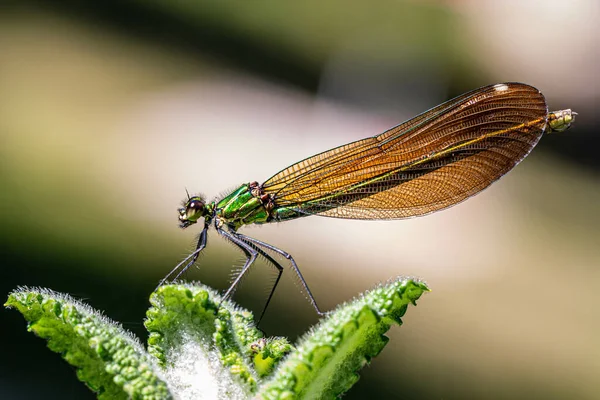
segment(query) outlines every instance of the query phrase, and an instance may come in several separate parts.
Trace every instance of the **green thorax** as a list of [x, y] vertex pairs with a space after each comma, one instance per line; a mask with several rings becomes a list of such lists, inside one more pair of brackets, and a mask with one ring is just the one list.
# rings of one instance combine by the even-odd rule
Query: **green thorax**
[[217, 202], [215, 216], [223, 223], [236, 229], [243, 225], [252, 224], [260, 224], [268, 222], [270, 215], [260, 198], [252, 194], [249, 184], [244, 184], [227, 196]]

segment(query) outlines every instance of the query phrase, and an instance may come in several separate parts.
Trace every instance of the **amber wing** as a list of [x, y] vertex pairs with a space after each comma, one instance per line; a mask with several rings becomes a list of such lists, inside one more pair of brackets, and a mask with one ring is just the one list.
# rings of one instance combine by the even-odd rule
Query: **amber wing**
[[543, 96], [536, 88], [520, 83], [507, 83], [484, 87], [455, 98], [379, 135], [341, 146], [303, 160], [283, 170], [263, 183], [264, 192], [273, 194], [277, 206], [294, 208], [303, 213], [350, 219], [396, 219], [422, 215], [452, 206], [480, 192], [517, 165], [535, 146], [546, 128], [548, 110]]

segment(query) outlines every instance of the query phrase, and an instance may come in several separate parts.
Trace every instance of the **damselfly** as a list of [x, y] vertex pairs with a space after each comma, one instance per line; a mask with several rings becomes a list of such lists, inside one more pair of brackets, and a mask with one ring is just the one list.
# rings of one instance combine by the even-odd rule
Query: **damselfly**
[[561, 132], [569, 128], [577, 114], [568, 109], [549, 113], [543, 95], [534, 87], [520, 83], [505, 83], [482, 87], [446, 102], [378, 135], [343, 145], [305, 159], [284, 169], [262, 183], [252, 182], [244, 184], [223, 198], [208, 203], [200, 196], [188, 196], [179, 212], [180, 227], [186, 228], [202, 219], [204, 224], [195, 250], [166, 276], [161, 284], [174, 274], [176, 279], [194, 263], [207, 244], [207, 231], [212, 223], [220, 235], [238, 247], [246, 255], [246, 261], [223, 297], [228, 299], [258, 256], [262, 256], [277, 269], [278, 275], [259, 319], [263, 317], [284, 269], [269, 253], [281, 255], [288, 260], [310, 302], [319, 315], [323, 314], [291, 255], [277, 247], [237, 232], [243, 225], [279, 222], [313, 215], [339, 218], [373, 220], [398, 219], [420, 216], [450, 207], [482, 191], [518, 164], [533, 148], [544, 133]]

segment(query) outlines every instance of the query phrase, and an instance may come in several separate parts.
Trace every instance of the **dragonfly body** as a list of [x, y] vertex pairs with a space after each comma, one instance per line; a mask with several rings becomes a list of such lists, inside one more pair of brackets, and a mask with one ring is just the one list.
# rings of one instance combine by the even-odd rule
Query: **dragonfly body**
[[196, 212], [198, 208], [202, 209], [203, 200], [199, 197], [192, 197], [187, 200], [193, 204], [187, 207], [191, 214], [185, 213], [185, 208], [181, 209], [184, 213], [180, 219], [182, 227], [186, 227], [195, 222], [198, 218], [202, 217], [209, 221], [213, 221], [216, 228], [226, 227], [234, 232], [243, 225], [279, 222], [300, 217], [304, 215], [287, 207], [276, 207], [272, 195], [264, 194], [258, 182], [252, 182], [241, 186], [222, 199], [205, 205], [201, 213]]
[[344, 145], [305, 159], [281, 171], [262, 183], [254, 182], [244, 184], [220, 200], [208, 203], [200, 196], [188, 197], [179, 211], [180, 227], [185, 228], [204, 218], [204, 226], [195, 252], [176, 267], [163, 281], [178, 271], [176, 278], [194, 263], [200, 251], [206, 246], [207, 230], [211, 224], [225, 238], [238, 246], [247, 256], [246, 263], [224, 296], [229, 297], [259, 254], [279, 270], [279, 274], [268, 300], [267, 306], [283, 269], [268, 253], [273, 252], [282, 255], [289, 260], [308, 298], [316, 310], [321, 313], [293, 258], [287, 253], [271, 245], [239, 233], [238, 229], [244, 225], [284, 221], [310, 215], [355, 219], [399, 219], [425, 215], [454, 205], [482, 191], [519, 163], [533, 148], [544, 133], [565, 131], [574, 120], [575, 113], [568, 110], [549, 112], [543, 95], [534, 87], [519, 83], [506, 83], [479, 88], [442, 104], [381, 134]]
[[266, 223], [270, 218], [270, 203], [268, 199], [260, 196], [254, 189], [258, 184], [244, 184], [216, 204], [215, 214], [216, 224], [220, 226], [224, 224], [236, 231], [241, 225]]

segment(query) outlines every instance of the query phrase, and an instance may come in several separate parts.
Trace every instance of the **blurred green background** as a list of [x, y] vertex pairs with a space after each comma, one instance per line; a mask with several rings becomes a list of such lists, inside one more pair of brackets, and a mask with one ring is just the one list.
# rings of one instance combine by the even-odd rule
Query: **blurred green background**
[[[113, 1], [23, 1], [5, 1], [0, 14], [0, 292], [4, 297], [19, 285], [47, 287], [79, 297], [145, 339], [142, 324], [149, 294], [164, 275], [193, 248], [198, 229], [178, 230], [175, 212], [187, 189], [214, 197], [247, 181], [262, 181], [292, 163], [325, 149], [375, 134], [463, 92], [491, 83], [522, 80], [543, 91], [551, 109], [573, 108], [580, 114], [574, 127], [564, 134], [545, 138], [522, 164], [486, 192], [444, 212], [406, 221], [364, 222], [312, 217], [270, 226], [244, 228], [244, 232], [293, 253], [321, 307], [328, 309], [393, 276], [403, 274], [424, 277], [434, 290], [408, 311], [403, 328], [393, 328], [389, 345], [361, 374], [361, 379], [346, 398], [446, 399], [485, 398], [593, 399], [600, 391], [600, 184], [599, 131], [600, 7], [596, 0], [558, 1], [418, 1], [330, 2]], [[46, 342], [26, 332], [24, 320], [16, 311], [1, 310], [0, 399], [94, 398], [67, 363], [45, 348]], [[287, 272], [261, 327], [270, 334], [297, 337], [318, 319]], [[225, 290], [231, 268], [242, 264], [242, 255], [213, 232], [199, 266], [186, 276]], [[275, 276], [261, 263], [237, 292], [236, 301], [259, 312]]]

